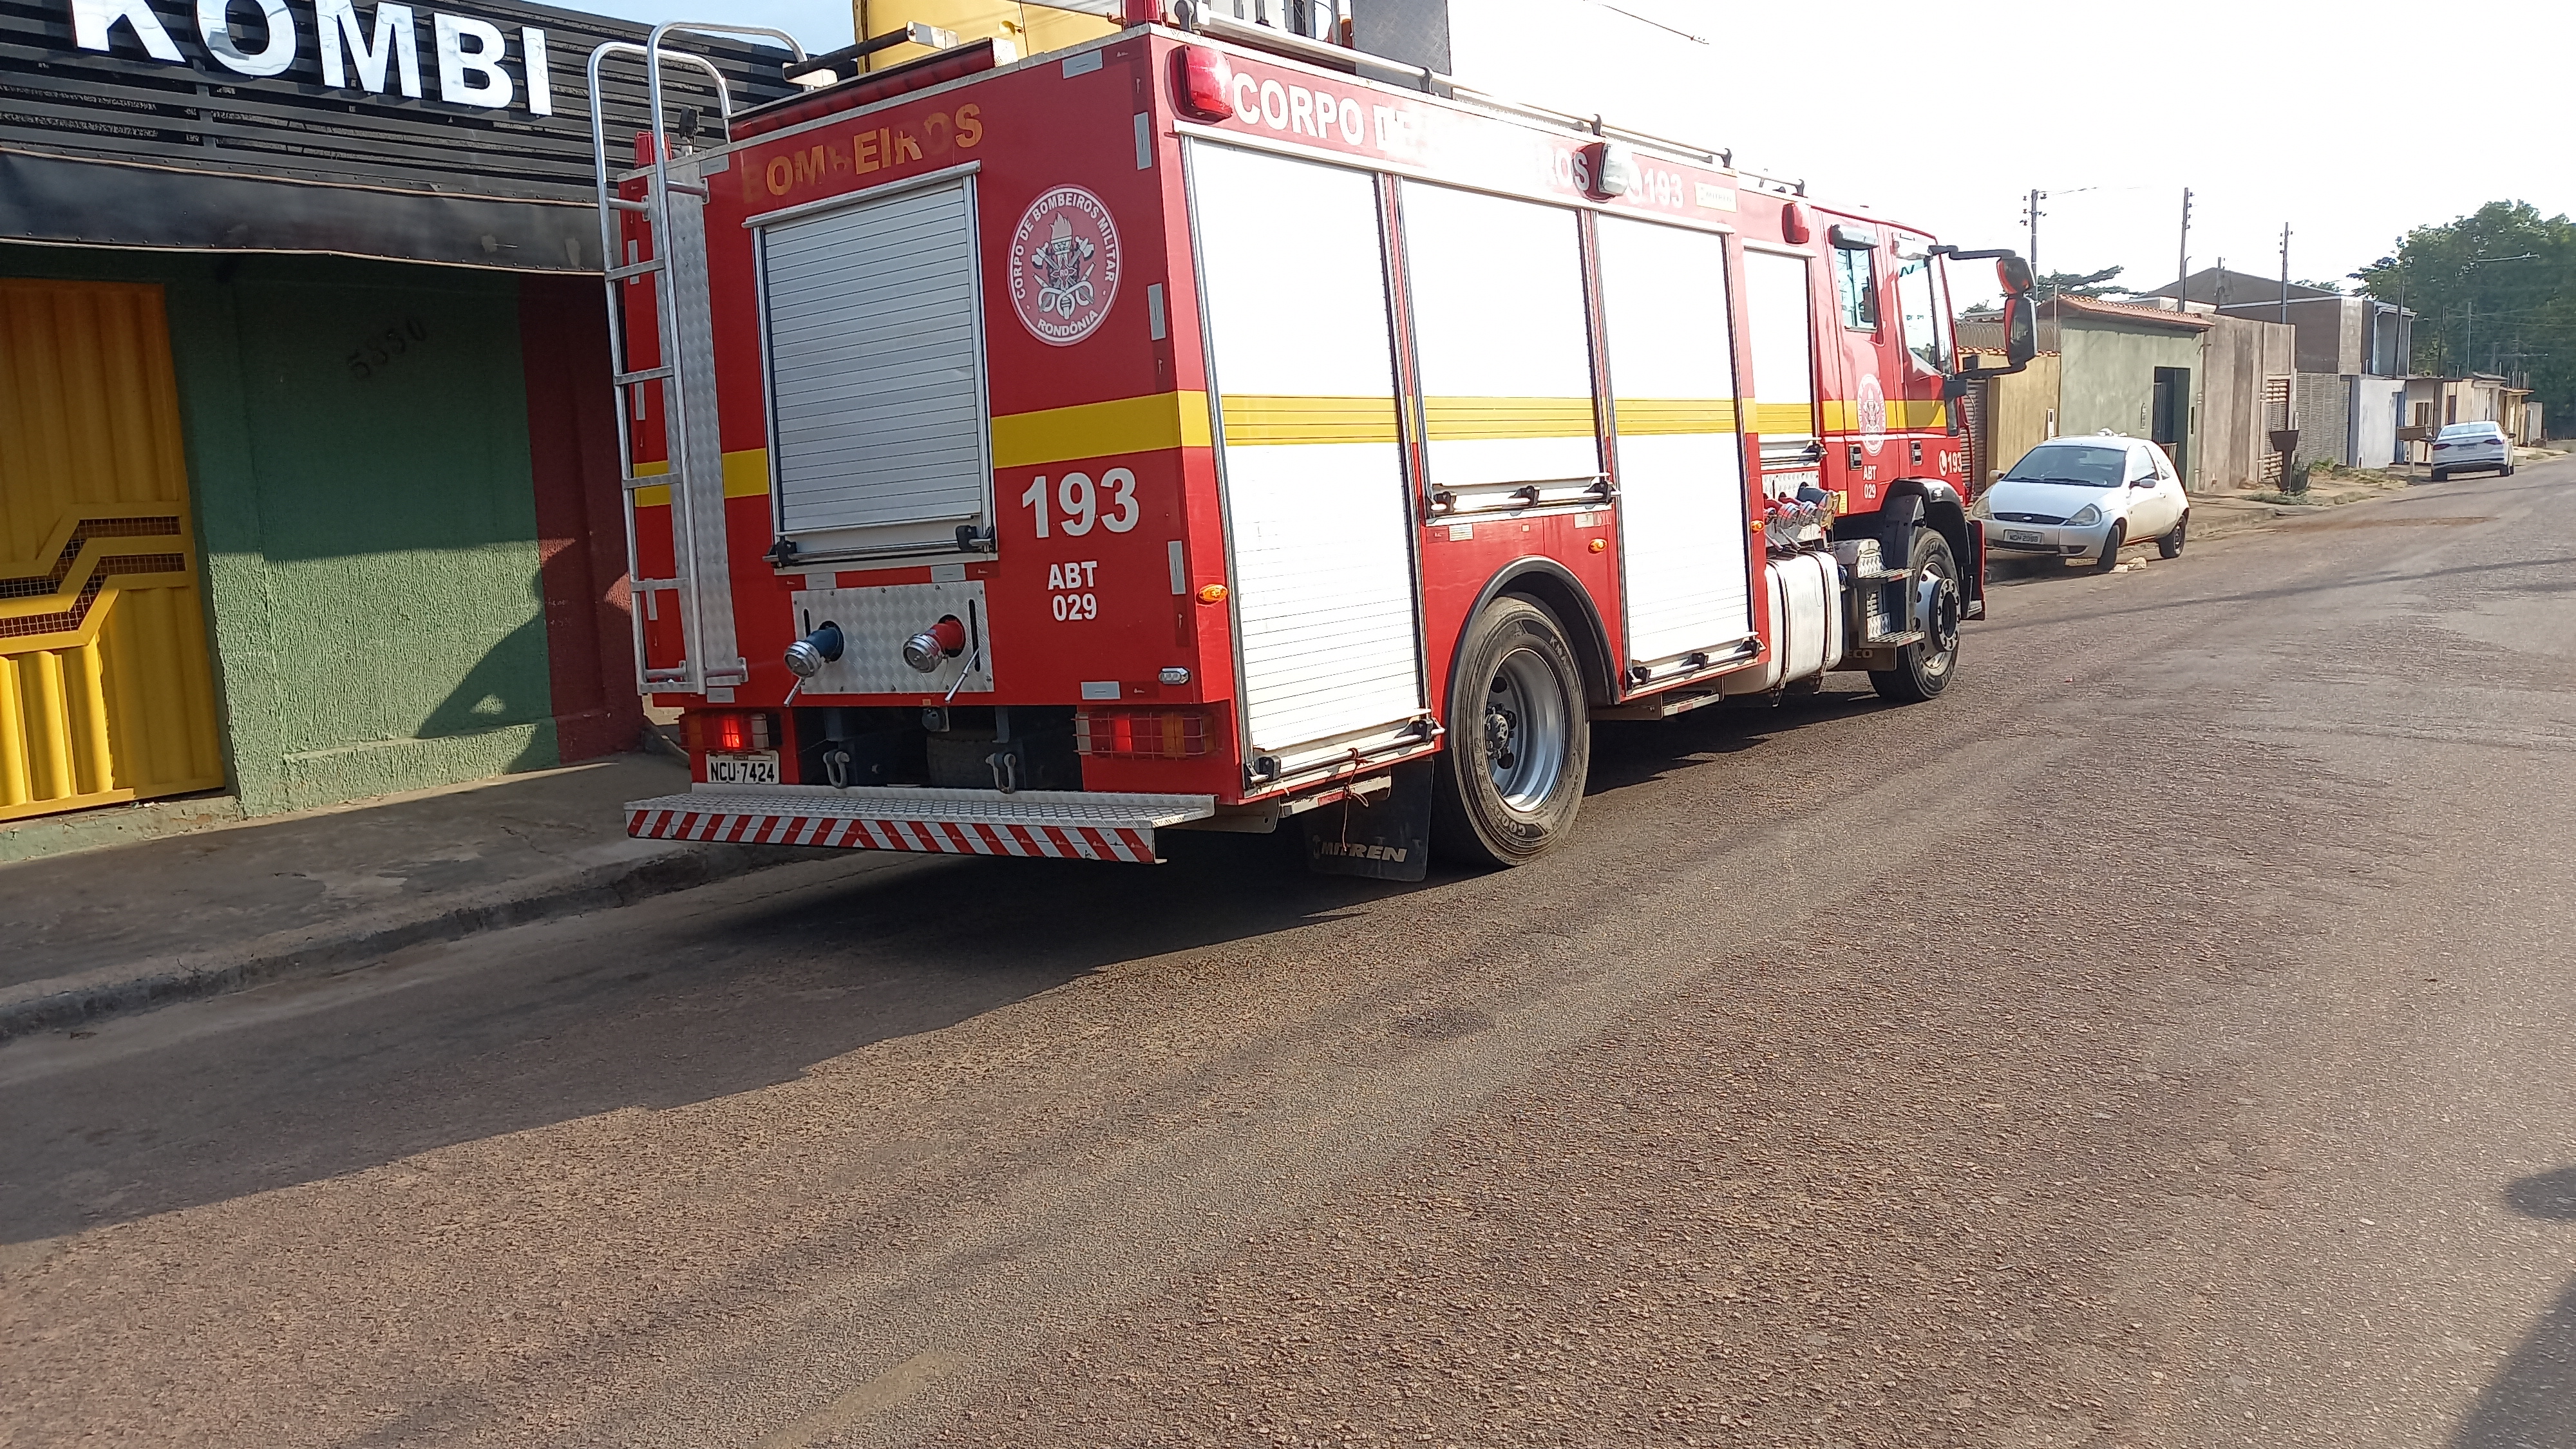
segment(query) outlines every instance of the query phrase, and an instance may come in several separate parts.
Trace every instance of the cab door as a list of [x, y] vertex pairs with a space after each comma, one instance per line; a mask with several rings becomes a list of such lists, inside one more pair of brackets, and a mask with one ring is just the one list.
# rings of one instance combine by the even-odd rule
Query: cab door
[[1955, 359], [1945, 275], [1927, 236], [1899, 231], [1892, 233], [1890, 254], [1897, 317], [1898, 369], [1888, 397], [1891, 433], [1902, 437], [1902, 455], [1897, 461], [1903, 476], [1945, 480], [1959, 487], [1964, 477], [1959, 438], [1953, 434], [1944, 388]]
[[2131, 505], [2131, 536], [2134, 540], [2167, 534], [2182, 517], [2187, 501], [2176, 467], [2159, 446], [2136, 449], [2130, 471], [2134, 477], [2142, 468], [2151, 475], [2151, 486], [2138, 490], [2144, 495]]
[[1884, 228], [1854, 219], [1830, 219], [1826, 228], [1832, 306], [1828, 329], [1833, 341], [1819, 350], [1827, 369], [1826, 466], [1829, 487], [1845, 493], [1845, 512], [1875, 512], [1888, 484], [1905, 474], [1903, 448], [1890, 452], [1890, 387], [1903, 397], [1903, 352], [1890, 296], [1889, 252]]

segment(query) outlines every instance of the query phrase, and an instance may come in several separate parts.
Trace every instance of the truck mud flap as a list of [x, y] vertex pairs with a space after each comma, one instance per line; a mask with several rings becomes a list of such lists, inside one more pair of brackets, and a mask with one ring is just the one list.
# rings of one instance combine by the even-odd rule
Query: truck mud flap
[[1342, 801], [1313, 810], [1302, 817], [1308, 866], [1317, 873], [1411, 882], [1423, 881], [1427, 873], [1434, 762], [1427, 758], [1396, 765], [1390, 773], [1390, 787], [1367, 795], [1346, 794]]

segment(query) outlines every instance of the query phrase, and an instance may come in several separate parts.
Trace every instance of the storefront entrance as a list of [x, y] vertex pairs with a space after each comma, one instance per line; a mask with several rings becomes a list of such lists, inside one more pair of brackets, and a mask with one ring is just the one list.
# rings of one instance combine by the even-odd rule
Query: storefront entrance
[[133, 284], [0, 280], [0, 821], [222, 786], [224, 769], [202, 609], [170, 344], [159, 287]]

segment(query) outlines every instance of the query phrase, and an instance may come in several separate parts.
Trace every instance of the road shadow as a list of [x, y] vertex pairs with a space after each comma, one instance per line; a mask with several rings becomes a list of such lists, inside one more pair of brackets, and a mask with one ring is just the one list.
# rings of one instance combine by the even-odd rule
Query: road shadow
[[[774, 909], [682, 895], [454, 947], [434, 948], [346, 980], [289, 984], [112, 1024], [93, 1043], [46, 1044], [65, 1053], [140, 1032], [149, 1045], [17, 1075], [0, 1092], [0, 1242], [28, 1242], [368, 1169], [432, 1150], [622, 1110], [661, 1110], [767, 1088], [876, 1043], [945, 1029], [1117, 964], [1289, 930], [1416, 886], [1305, 874], [1294, 830], [1272, 836], [1168, 835], [1170, 864], [1153, 869], [1079, 862], [929, 858], [868, 865], [850, 878], [757, 876], [741, 888], [776, 884]], [[525, 956], [478, 964], [513, 948]]]
[[[1894, 707], [1878, 697], [1860, 674], [1828, 675], [1827, 687], [1811, 693], [1788, 693], [1775, 705], [1756, 698], [1744, 702], [1716, 704], [1658, 721], [1603, 720], [1594, 722], [1587, 798], [1654, 782], [1724, 757], [1745, 753], [1770, 742], [1776, 734], [1822, 720], [1860, 717]], [[1838, 686], [1860, 680], [1858, 690]]]
[[[1148, 868], [1024, 859], [875, 859], [834, 878], [830, 860], [634, 907], [417, 952], [348, 979], [289, 984], [109, 1024], [94, 1041], [25, 1044], [67, 1054], [0, 1087], [0, 1243], [30, 1242], [356, 1172], [447, 1147], [624, 1110], [663, 1110], [768, 1088], [877, 1043], [943, 1030], [1107, 969], [1299, 929], [1402, 895], [1456, 883], [1468, 873], [1442, 864], [1420, 885], [1310, 875], [1294, 825], [1267, 836], [1164, 832], [1165, 866]], [[1794, 722], [1884, 707], [1869, 694], [1826, 693], [1742, 713], [1723, 708], [1601, 731], [1590, 791], [1613, 791], [1753, 747]]]
[[[2572, 1283], [2520, 1343], [2499, 1374], [2480, 1395], [2451, 1441], [2453, 1449], [2563, 1449], [2576, 1444], [2576, 1281]], [[2519, 1214], [2551, 1221], [2576, 1223], [2576, 1166], [2515, 1180], [2502, 1194], [2506, 1205]]]

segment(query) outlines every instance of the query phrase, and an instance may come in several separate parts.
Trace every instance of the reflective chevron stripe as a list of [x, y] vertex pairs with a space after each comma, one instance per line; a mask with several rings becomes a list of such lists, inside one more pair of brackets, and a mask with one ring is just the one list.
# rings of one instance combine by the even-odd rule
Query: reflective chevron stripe
[[1135, 828], [942, 821], [909, 819], [859, 819], [849, 817], [645, 809], [629, 811], [628, 829], [631, 837], [756, 844], [787, 844], [832, 848], [1155, 863], [1154, 831]]

